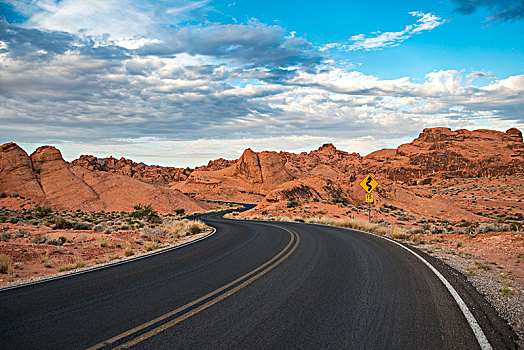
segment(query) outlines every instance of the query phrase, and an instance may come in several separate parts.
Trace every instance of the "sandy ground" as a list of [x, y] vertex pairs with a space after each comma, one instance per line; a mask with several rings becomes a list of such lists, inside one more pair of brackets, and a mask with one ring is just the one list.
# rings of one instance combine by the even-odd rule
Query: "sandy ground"
[[[0, 253], [13, 257], [13, 267], [10, 274], [0, 274], [0, 289], [16, 284], [28, 283], [34, 280], [39, 280], [47, 276], [55, 276], [90, 268], [147, 254], [171, 247], [184, 244], [201, 238], [209, 234], [211, 229], [198, 234], [184, 236], [174, 240], [159, 236], [155, 236], [155, 240], [148, 240], [148, 236], [138, 230], [121, 231], [111, 234], [97, 233], [90, 230], [52, 230], [46, 227], [34, 228], [3, 223], [0, 227], [4, 232], [12, 230], [22, 230], [30, 232], [23, 237], [12, 238], [7, 242], [0, 242]], [[65, 237], [67, 241], [61, 245], [39, 244], [33, 243], [34, 238], [44, 235], [53, 238]]]

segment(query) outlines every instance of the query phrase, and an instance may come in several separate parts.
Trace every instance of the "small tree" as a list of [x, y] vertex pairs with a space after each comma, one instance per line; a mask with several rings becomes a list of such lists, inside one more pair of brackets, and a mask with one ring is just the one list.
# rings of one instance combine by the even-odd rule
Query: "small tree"
[[152, 208], [152, 204], [142, 205], [143, 204], [139, 204], [132, 207], [136, 210], [128, 215], [132, 217], [139, 219], [144, 219], [152, 223], [157, 223], [161, 221], [159, 216], [157, 212]]
[[185, 209], [183, 208], [176, 208], [178, 209], [174, 209], [175, 214], [180, 215], [184, 215], [185, 211]]

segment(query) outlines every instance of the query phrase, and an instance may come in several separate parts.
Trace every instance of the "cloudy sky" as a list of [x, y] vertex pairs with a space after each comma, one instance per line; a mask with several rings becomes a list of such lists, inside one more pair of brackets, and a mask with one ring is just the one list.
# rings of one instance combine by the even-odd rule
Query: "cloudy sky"
[[257, 150], [309, 151], [331, 141], [340, 149], [363, 154], [385, 147], [395, 147], [416, 137], [424, 127], [442, 126], [471, 129], [486, 128], [504, 131], [511, 127], [524, 128], [524, 0], [315, 1], [301, 0], [146, 1], [130, 0], [9, 0], [0, 2], [0, 143], [15, 141], [30, 153], [39, 145], [48, 144], [58, 146], [68, 161], [85, 154], [122, 156], [150, 164], [195, 166], [220, 157], [235, 159], [248, 147]]

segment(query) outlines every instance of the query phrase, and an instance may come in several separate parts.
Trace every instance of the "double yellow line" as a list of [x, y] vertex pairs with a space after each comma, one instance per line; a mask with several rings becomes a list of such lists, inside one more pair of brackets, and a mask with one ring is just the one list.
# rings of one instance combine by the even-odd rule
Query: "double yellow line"
[[[86, 350], [92, 350], [104, 348], [117, 349], [123, 349], [128, 348], [156, 335], [163, 331], [172, 327], [190, 317], [202, 311], [224, 299], [250, 284], [270, 271], [287, 259], [296, 249], [300, 241], [300, 237], [295, 231], [274, 225], [264, 224], [265, 225], [279, 228], [284, 230], [290, 234], [290, 239], [285, 248], [272, 258], [262, 265], [229, 283], [187, 304], [169, 312], [152, 320], [97, 344]], [[160, 325], [146, 332], [140, 334], [133, 338], [132, 335], [152, 326], [173, 316], [183, 312], [188, 309], [189, 310], [174, 319]], [[121, 344], [114, 344], [127, 337], [131, 337], [131, 339]], [[190, 308], [208, 299], [210, 299], [203, 304], [193, 309]]]

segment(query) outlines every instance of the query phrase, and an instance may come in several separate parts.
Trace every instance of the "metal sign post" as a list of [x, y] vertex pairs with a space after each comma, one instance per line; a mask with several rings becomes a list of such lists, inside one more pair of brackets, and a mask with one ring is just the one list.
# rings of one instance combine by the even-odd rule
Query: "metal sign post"
[[365, 198], [365, 202], [368, 203], [368, 220], [371, 221], [371, 205], [374, 201], [373, 195], [371, 193], [378, 185], [378, 183], [372, 176], [368, 174], [360, 183], [360, 185], [367, 193]]

